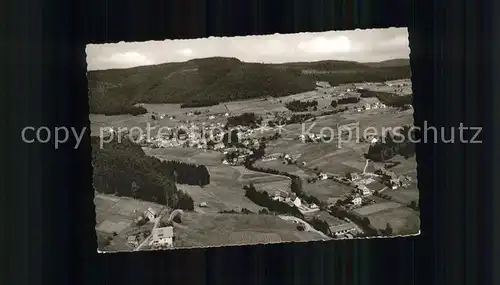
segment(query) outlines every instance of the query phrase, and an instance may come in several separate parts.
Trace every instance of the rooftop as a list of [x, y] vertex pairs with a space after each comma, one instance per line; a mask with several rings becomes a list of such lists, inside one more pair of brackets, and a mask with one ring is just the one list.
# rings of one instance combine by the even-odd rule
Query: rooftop
[[168, 227], [157, 228], [153, 229], [153, 237], [156, 238], [166, 238], [173, 237], [173, 227], [171, 226], [166, 226]]
[[353, 223], [345, 223], [332, 227], [330, 227], [331, 232], [333, 233], [341, 231], [348, 230], [352, 229], [356, 227]]

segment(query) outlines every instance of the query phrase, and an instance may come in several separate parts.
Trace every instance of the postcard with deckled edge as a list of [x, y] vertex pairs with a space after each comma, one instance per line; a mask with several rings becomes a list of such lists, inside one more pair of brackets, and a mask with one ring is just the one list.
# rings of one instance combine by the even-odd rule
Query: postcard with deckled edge
[[409, 59], [408, 29], [404, 28], [374, 29], [256, 36], [94, 44], [86, 46], [92, 145], [93, 183], [95, 195], [97, 246], [99, 252], [114, 252], [299, 242], [342, 239], [375, 238], [416, 235], [420, 233], [419, 201], [413, 120], [411, 73]]

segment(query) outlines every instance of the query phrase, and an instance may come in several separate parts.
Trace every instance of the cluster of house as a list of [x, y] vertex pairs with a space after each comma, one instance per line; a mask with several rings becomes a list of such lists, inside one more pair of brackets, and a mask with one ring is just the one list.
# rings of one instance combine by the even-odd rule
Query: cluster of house
[[222, 161], [223, 164], [228, 165], [240, 165], [244, 163], [247, 157], [248, 156], [253, 154], [253, 150], [246, 148], [239, 148], [232, 147], [224, 149], [223, 153], [225, 154], [225, 158]]
[[303, 214], [313, 213], [314, 212], [319, 211], [319, 206], [313, 203], [309, 204], [304, 201], [293, 192], [289, 192], [281, 190], [277, 190], [272, 198], [275, 201], [277, 201], [285, 203], [293, 207], [295, 207]]
[[[229, 117], [230, 115], [229, 113], [226, 113], [222, 114], [217, 114], [211, 115], [207, 118], [211, 120], [216, 118], [219, 117]], [[186, 112], [185, 115], [187, 116], [191, 116], [198, 115], [198, 113], [194, 112], [190, 111], [192, 112]], [[208, 112], [208, 110], [207, 110], [204, 112]]]
[[372, 104], [365, 104], [362, 106], [356, 108], [357, 113], [358, 112], [362, 112], [368, 110], [375, 109], [379, 109], [386, 108], [388, 107], [384, 104], [379, 102], [376, 102]]
[[139, 140], [142, 145], [153, 148], [184, 147], [196, 147], [200, 149], [207, 149], [209, 140], [207, 139], [207, 135], [211, 140], [210, 135], [213, 135], [213, 138], [218, 141], [222, 140], [223, 132], [216, 132], [213, 130], [221, 130], [224, 126], [220, 123], [214, 123], [200, 127], [192, 123], [186, 125], [182, 125], [173, 128], [169, 127], [162, 127], [161, 132], [159, 131], [156, 136], [148, 136], [148, 134], [144, 134]]
[[358, 227], [353, 223], [349, 221], [344, 221], [338, 219], [326, 212], [320, 212], [315, 215], [315, 217], [326, 222], [327, 223], [331, 234], [335, 237], [339, 238], [343, 237], [348, 238], [353, 238], [355, 234], [359, 232]]
[[405, 188], [409, 186], [411, 182], [411, 177], [403, 175], [397, 175], [393, 172], [385, 169], [386, 168], [382, 168], [375, 171], [375, 174], [380, 175], [382, 182], [392, 190], [396, 190], [401, 187]]
[[[151, 233], [151, 241], [149, 242], [149, 246], [154, 247], [173, 247], [173, 226], [167, 226], [165, 227], [155, 227], [150, 231], [146, 230], [127, 236], [127, 243], [132, 246], [137, 247], [141, 241], [146, 239]], [[157, 211], [150, 207], [135, 219], [136, 225], [141, 226], [148, 222], [155, 223], [159, 215]]]
[[156, 212], [153, 208], [149, 207], [149, 208], [138, 216], [134, 221], [137, 225], [142, 225], [148, 222], [154, 222], [158, 215], [157, 210]]
[[[152, 112], [151, 117], [152, 120], [160, 120], [166, 117], [166, 114], [159, 114], [156, 112]], [[169, 119], [172, 120], [176, 118], [174, 116], [170, 116]]]
[[[155, 136], [148, 137], [147, 133], [137, 140], [144, 146], [154, 148], [183, 147], [187, 147], [203, 149], [212, 149], [223, 152], [226, 147], [222, 141], [225, 133], [222, 131], [224, 128], [224, 124], [219, 122], [220, 123], [212, 123], [201, 127], [192, 123], [185, 125], [181, 125], [177, 127], [162, 127], [162, 130]], [[238, 131], [239, 141], [244, 147], [249, 147], [258, 148], [259, 144], [258, 139], [250, 137], [255, 131], [247, 127], [238, 126], [232, 129]]]
[[309, 142], [315, 142], [323, 140], [327, 141], [330, 140], [330, 137], [326, 135], [316, 134], [312, 133], [309, 133], [305, 134], [301, 134], [296, 138], [304, 143]]
[[350, 209], [359, 207], [371, 201], [368, 197], [372, 196], [375, 191], [367, 186], [376, 181], [369, 176], [362, 174], [361, 175], [355, 172], [351, 172], [344, 176], [332, 176], [332, 179], [336, 181], [353, 187], [353, 190], [340, 202], [343, 206]]
[[411, 87], [411, 80], [407, 80], [408, 79], [404, 80], [390, 81], [385, 82], [386, 85], [390, 87]]

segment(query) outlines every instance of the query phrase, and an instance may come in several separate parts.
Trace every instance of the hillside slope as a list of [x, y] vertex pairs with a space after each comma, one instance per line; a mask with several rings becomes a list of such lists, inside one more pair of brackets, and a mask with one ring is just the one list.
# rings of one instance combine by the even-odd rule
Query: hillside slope
[[209, 100], [217, 102], [264, 97], [279, 97], [314, 90], [316, 86], [314, 81], [327, 81], [334, 85], [351, 82], [368, 81], [378, 81], [405, 78], [409, 75], [409, 66], [372, 67], [362, 63], [343, 61], [328, 61], [276, 64], [246, 63], [234, 58], [213, 57], [213, 58], [196, 59], [179, 63], [168, 63], [158, 65], [115, 70], [92, 71], [88, 72], [90, 112], [110, 115], [131, 113], [136, 114], [146, 113], [142, 107], [133, 107], [138, 103], [189, 103], [195, 101]]

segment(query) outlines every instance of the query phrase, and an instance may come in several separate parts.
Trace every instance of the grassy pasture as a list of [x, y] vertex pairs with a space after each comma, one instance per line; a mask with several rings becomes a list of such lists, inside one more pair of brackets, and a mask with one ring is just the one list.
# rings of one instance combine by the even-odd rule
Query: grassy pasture
[[180, 248], [185, 247], [214, 246], [221, 246], [235, 244], [264, 243], [269, 242], [284, 242], [301, 241], [318, 240], [322, 237], [312, 232], [307, 233], [298, 231], [294, 223], [284, 221], [273, 215], [239, 214], [201, 215], [196, 213], [188, 213], [183, 216], [183, 220], [181, 226], [175, 228], [175, 246]]

